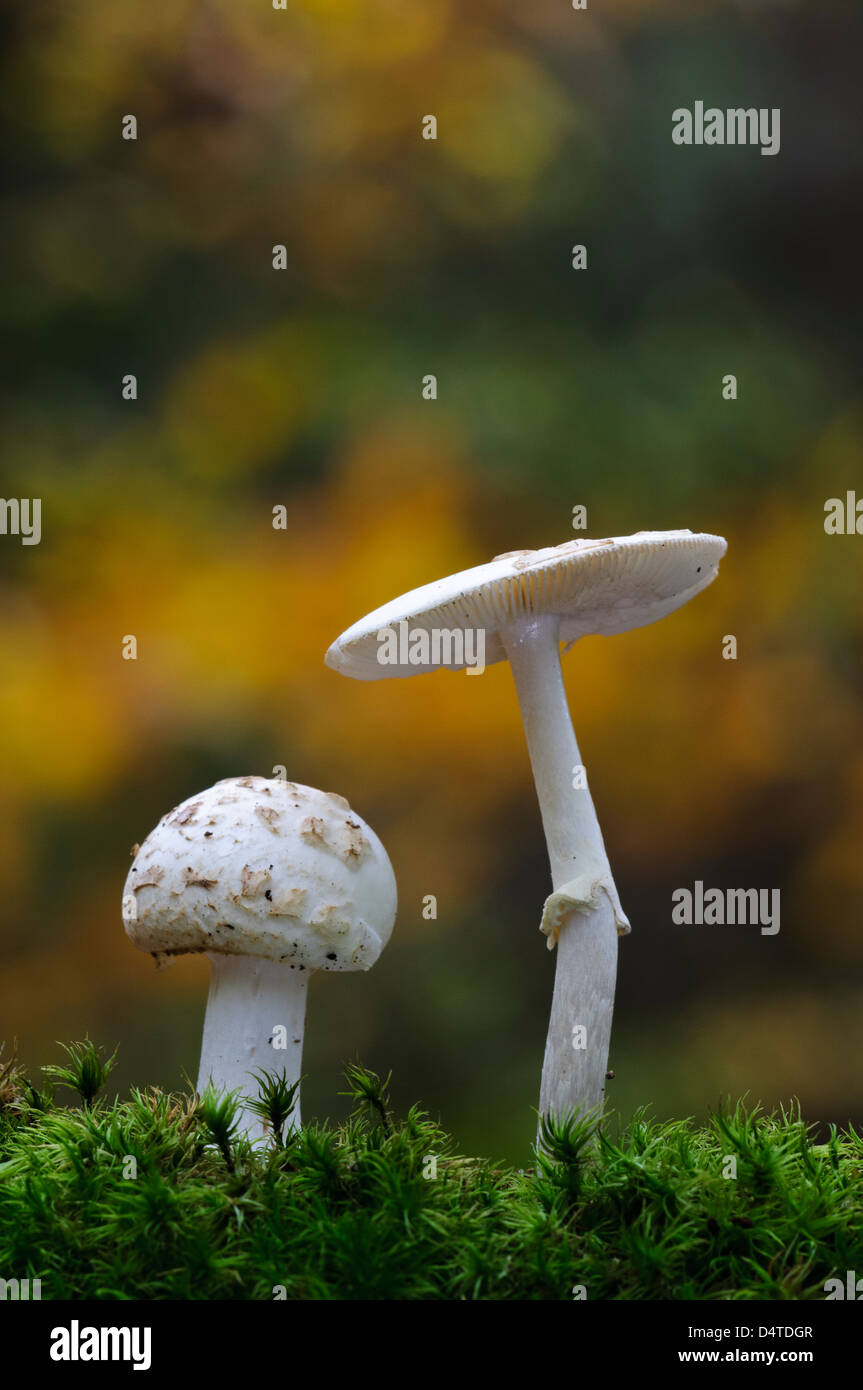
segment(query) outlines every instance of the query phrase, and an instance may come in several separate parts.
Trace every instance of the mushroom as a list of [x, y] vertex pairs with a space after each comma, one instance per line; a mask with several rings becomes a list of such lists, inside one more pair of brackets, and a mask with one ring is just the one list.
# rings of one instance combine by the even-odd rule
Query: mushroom
[[[211, 980], [204, 1026], [198, 1090], [211, 1083], [249, 1096], [257, 1090], [250, 1075], [255, 1067], [282, 1075], [289, 1084], [299, 1082], [308, 977], [313, 971], [365, 971], [374, 964], [390, 937], [396, 913], [396, 885], [390, 861], [380, 840], [343, 797], [285, 781], [254, 776], [224, 780], [185, 802], [164, 817], [139, 848], [125, 883], [123, 903], [124, 926], [133, 943], [163, 964], [181, 953], [205, 953], [211, 964]], [[251, 1139], [263, 1137], [264, 1125], [245, 1107], [239, 1125]], [[298, 1102], [292, 1118], [301, 1123]]]
[[[617, 938], [631, 929], [618, 897], [569, 715], [560, 662], [560, 641], [568, 648], [583, 635], [619, 633], [649, 624], [679, 607], [714, 580], [727, 544], [721, 537], [687, 531], [649, 532], [598, 540], [577, 539], [555, 547], [506, 553], [486, 564], [421, 587], [374, 611], [343, 633], [331, 646], [325, 659], [333, 669], [360, 680], [413, 676], [429, 666], [465, 667], [466, 632], [473, 631], [473, 651], [483, 642], [485, 665], [508, 659], [514, 676], [549, 854], [553, 892], [545, 901], [540, 927], [557, 954], [552, 1006], [541, 1081], [540, 1114], [599, 1108], [604, 1096], [616, 972]], [[398, 645], [386, 640], [396, 630], [405, 640]]]

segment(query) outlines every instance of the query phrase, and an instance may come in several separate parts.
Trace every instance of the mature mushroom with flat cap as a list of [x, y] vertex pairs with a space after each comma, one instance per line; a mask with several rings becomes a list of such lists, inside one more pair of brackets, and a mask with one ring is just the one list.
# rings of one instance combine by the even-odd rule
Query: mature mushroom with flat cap
[[[396, 913], [396, 885], [390, 861], [380, 840], [343, 797], [285, 781], [254, 776], [224, 780], [182, 804], [162, 819], [137, 852], [124, 888], [123, 915], [127, 934], [136, 946], [162, 960], [183, 953], [205, 953], [211, 964], [211, 981], [205, 1019], [198, 1086], [213, 1085], [253, 1096], [255, 1068], [282, 1075], [289, 1084], [299, 1082], [308, 977], [313, 971], [365, 971], [374, 964], [390, 937]], [[251, 1138], [263, 1135], [262, 1123], [246, 1108], [240, 1125]], [[297, 1103], [293, 1122], [301, 1122]]]
[[[540, 1113], [591, 1109], [602, 1104], [614, 997], [618, 934], [629, 933], [630, 925], [620, 905], [590, 793], [580, 773], [582, 763], [570, 718], [562, 677], [559, 644], [570, 646], [583, 635], [619, 633], [651, 623], [678, 608], [714, 580], [727, 543], [719, 536], [671, 530], [597, 540], [579, 539], [548, 549], [517, 551], [412, 591], [368, 615], [342, 634], [330, 647], [325, 661], [343, 674], [364, 680], [411, 676], [436, 665], [461, 670], [467, 643], [451, 641], [452, 633], [474, 632], [474, 651], [482, 633], [487, 665], [507, 658], [513, 671], [550, 858], [553, 892], [545, 903], [540, 927], [557, 953], [554, 990], [541, 1084]], [[389, 639], [395, 631], [407, 638], [397, 646]]]

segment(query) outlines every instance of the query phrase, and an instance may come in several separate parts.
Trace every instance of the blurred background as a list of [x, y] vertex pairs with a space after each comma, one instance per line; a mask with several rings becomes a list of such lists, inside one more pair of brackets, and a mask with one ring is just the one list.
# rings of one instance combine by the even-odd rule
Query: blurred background
[[[724, 533], [730, 544], [717, 584], [667, 621], [624, 637], [584, 639], [564, 662], [574, 720], [622, 900], [634, 925], [622, 944], [609, 1099], [623, 1117], [647, 1102], [658, 1116], [703, 1115], [726, 1094], [776, 1104], [798, 1095], [811, 1122], [863, 1123], [863, 604], [863, 538], [824, 535], [824, 501], [863, 486], [859, 381], [860, 59], [863, 13], [836, 3], [607, 0], [575, 13], [564, 0], [530, 6], [511, 0], [291, 0], [283, 13], [264, 0], [52, 0], [3, 9], [8, 58], [0, 98], [5, 129], [3, 497], [42, 497], [42, 544], [0, 537], [0, 874], [0, 1035], [34, 1068], [83, 1033], [120, 1051], [115, 1083], [178, 1085], [197, 1065], [209, 967], [186, 957], [162, 974], [125, 940], [119, 906], [130, 850], [169, 808], [220, 778], [287, 767], [288, 778], [344, 794], [384, 839], [400, 884], [400, 913], [392, 942], [372, 973], [312, 981], [305, 1063], [305, 1116], [341, 1116], [341, 1060], [392, 1070], [396, 1104], [422, 1101], [473, 1152], [527, 1160], [555, 962], [537, 928], [550, 874], [509, 669], [363, 685], [324, 668], [325, 648], [355, 618], [406, 589], [505, 551], [571, 539], [573, 506], [587, 506], [590, 536], [678, 526]], [[694, 104], [781, 108], [781, 152], [673, 146], [670, 113]], [[699, 879], [708, 886], [781, 888], [781, 931], [672, 925], [671, 893]], [[588, 271], [571, 269], [573, 244], [587, 246]], [[722, 400], [724, 374], [737, 374], [739, 399]], [[437, 116], [438, 140], [420, 138], [424, 115]], [[120, 138], [127, 113], [138, 117], [137, 142]], [[425, 374], [438, 376], [438, 400], [421, 398]], [[724, 635], [737, 636], [738, 660], [722, 660]], [[138, 377], [138, 400], [120, 397], [127, 373]], [[125, 635], [137, 636], [138, 660], [121, 659]], [[273, 245], [286, 245], [287, 270], [272, 269]], [[438, 897], [438, 920], [422, 919], [426, 894]]]

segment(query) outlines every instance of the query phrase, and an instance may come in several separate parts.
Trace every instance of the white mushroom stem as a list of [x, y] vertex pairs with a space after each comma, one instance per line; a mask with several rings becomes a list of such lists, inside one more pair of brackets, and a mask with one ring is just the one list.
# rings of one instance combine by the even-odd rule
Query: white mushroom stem
[[580, 785], [581, 759], [569, 712], [560, 664], [558, 617], [545, 615], [513, 623], [500, 633], [513, 671], [548, 848], [554, 892], [546, 902], [542, 925], [552, 947], [557, 939], [557, 956], [552, 1006], [541, 1080], [540, 1113], [564, 1114], [578, 1107], [581, 1112], [603, 1104], [616, 977], [618, 931], [629, 929], [615, 889], [596, 813], [586, 784]]
[[[241, 1092], [241, 1097], [256, 1097], [258, 1088], [251, 1072], [281, 1073], [290, 1085], [300, 1079], [308, 976], [309, 972], [290, 962], [248, 956], [208, 953], [212, 973], [204, 1025], [198, 1084], [199, 1093], [212, 1081], [215, 1088]], [[250, 1139], [260, 1140], [270, 1131], [252, 1111], [243, 1106], [238, 1129]], [[300, 1125], [299, 1095], [289, 1124]]]

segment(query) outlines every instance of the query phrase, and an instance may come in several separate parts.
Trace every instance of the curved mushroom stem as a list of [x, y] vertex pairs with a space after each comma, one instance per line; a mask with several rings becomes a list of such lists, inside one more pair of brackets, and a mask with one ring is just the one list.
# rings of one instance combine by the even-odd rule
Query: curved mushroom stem
[[[208, 953], [212, 973], [205, 1017], [197, 1091], [201, 1092], [211, 1080], [216, 1088], [240, 1092], [242, 1097], [257, 1095], [257, 1086], [250, 1072], [282, 1073], [289, 1085], [300, 1079], [308, 972], [285, 961], [269, 960], [261, 957]], [[238, 1129], [250, 1139], [259, 1141], [270, 1131], [254, 1113], [243, 1106]], [[299, 1096], [290, 1120], [292, 1125], [300, 1125]]]
[[553, 616], [527, 619], [510, 625], [500, 634], [513, 671], [548, 848], [554, 893], [546, 902], [542, 925], [552, 948], [557, 938], [557, 957], [552, 1006], [541, 1080], [540, 1112], [562, 1115], [576, 1108], [583, 1112], [603, 1104], [616, 975], [618, 932], [629, 930], [614, 885], [596, 813], [584, 778], [580, 755], [570, 717], [562, 675], [559, 648], [559, 619]]

